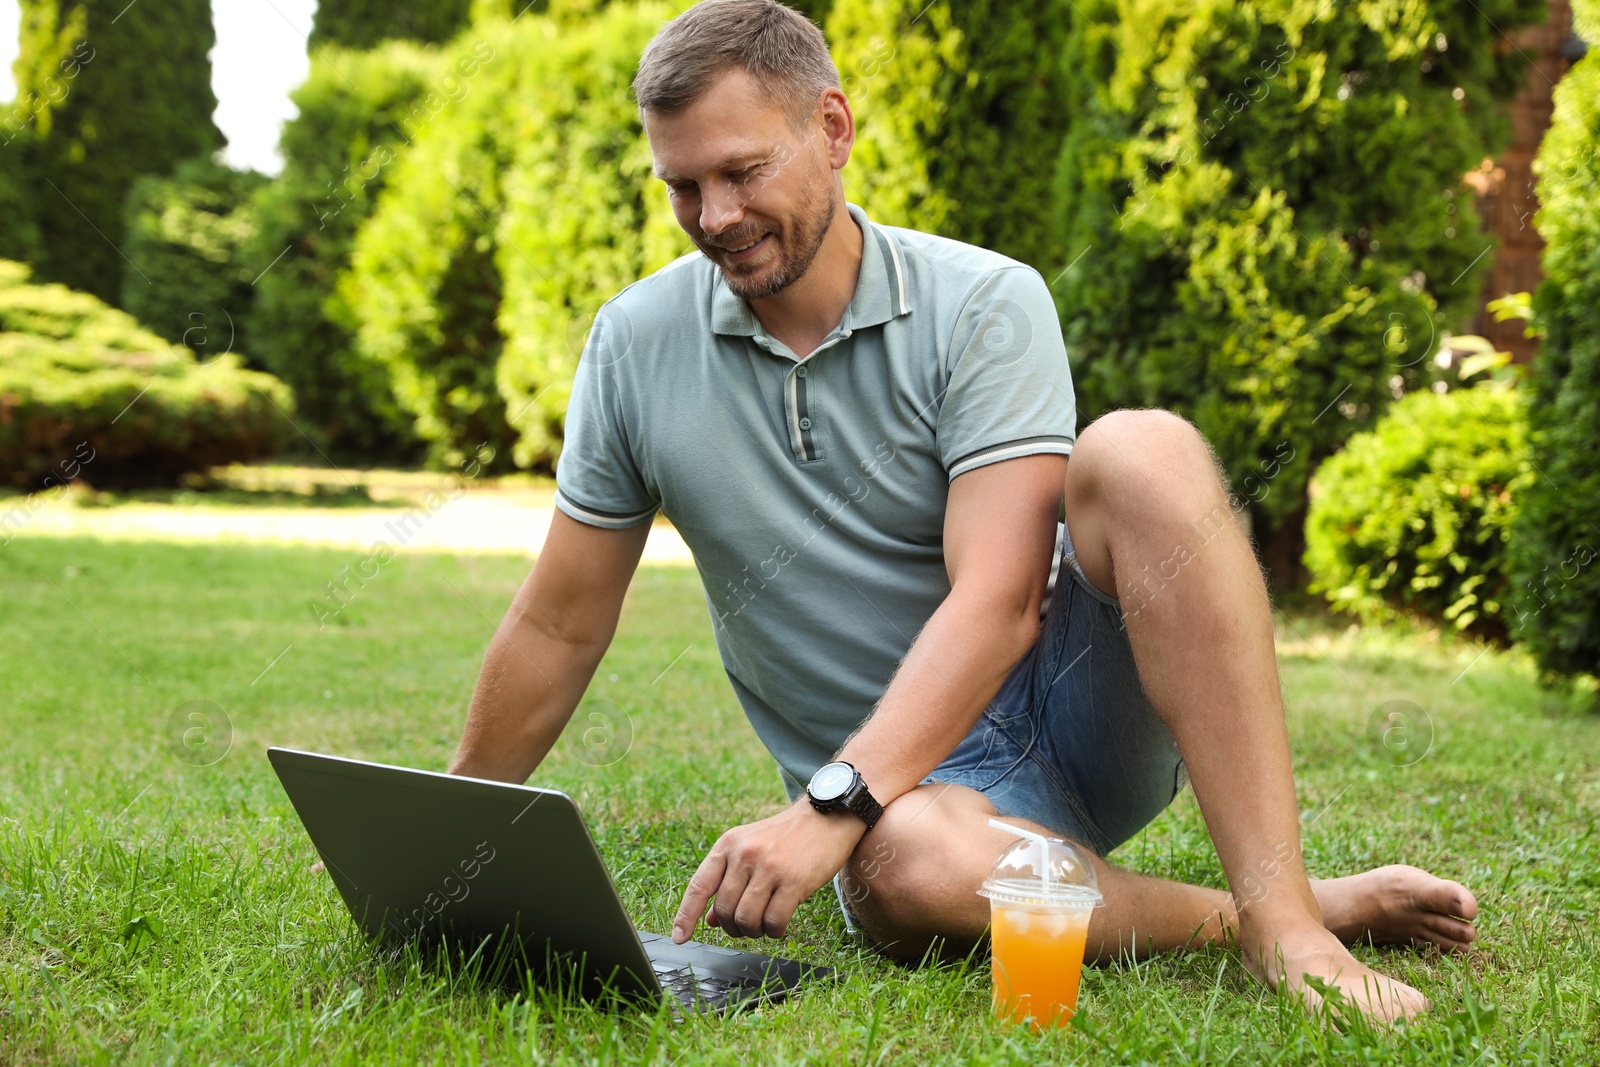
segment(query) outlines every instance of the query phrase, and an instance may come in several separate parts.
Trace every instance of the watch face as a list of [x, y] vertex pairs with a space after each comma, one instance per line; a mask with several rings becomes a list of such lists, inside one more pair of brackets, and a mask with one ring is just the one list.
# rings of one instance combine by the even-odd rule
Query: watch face
[[855, 772], [848, 764], [841, 762], [833, 762], [825, 765], [818, 770], [811, 780], [808, 790], [814, 799], [824, 802], [835, 801], [847, 792], [855, 776]]

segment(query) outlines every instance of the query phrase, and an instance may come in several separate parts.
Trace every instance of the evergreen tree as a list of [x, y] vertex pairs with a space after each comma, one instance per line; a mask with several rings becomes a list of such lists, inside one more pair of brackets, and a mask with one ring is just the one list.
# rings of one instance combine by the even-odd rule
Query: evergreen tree
[[1058, 104], [1061, 90], [1059, 64], [1072, 10], [1068, 0], [834, 0], [827, 9], [826, 32], [858, 125], [858, 139], [845, 178], [848, 198], [864, 206], [875, 221], [917, 228], [993, 249], [1054, 274], [1060, 258], [1059, 235], [1050, 214], [1052, 176], [1069, 117]]
[[182, 0], [129, 4], [124, 0], [22, 0], [20, 51], [14, 67], [19, 103], [35, 135], [35, 216], [39, 241], [37, 274], [113, 302], [120, 297], [126, 261], [122, 253], [124, 197], [132, 183], [144, 175], [167, 175], [182, 160], [214, 152], [226, 142], [211, 118], [215, 107], [209, 53], [215, 41], [209, 0]]
[[651, 176], [649, 152], [628, 87], [645, 43], [673, 13], [671, 7], [653, 4], [612, 4], [591, 20], [576, 23], [560, 13], [524, 16], [514, 24], [482, 22], [483, 40], [460, 40], [442, 55], [471, 82], [447, 116], [427, 126], [395, 163], [382, 196], [357, 235], [333, 302], [361, 360], [386, 369], [396, 398], [438, 465], [455, 465], [485, 442], [497, 452], [496, 465], [550, 469], [557, 455], [572, 376], [598, 304], [684, 250], [660, 181]]
[[251, 347], [244, 327], [257, 290], [252, 283], [261, 268], [253, 253], [260, 226], [254, 196], [270, 182], [264, 174], [235, 170], [210, 159], [197, 158], [181, 164], [171, 178], [148, 176], [136, 183], [126, 199], [124, 251], [132, 268], [124, 274], [123, 309], [167, 340], [188, 345], [203, 362], [227, 351], [242, 352], [248, 361]]
[[[1578, 62], [1556, 87], [1553, 121], [1540, 146], [1537, 167], [1541, 208], [1534, 222], [1545, 242], [1545, 280], [1535, 295], [1535, 313], [1544, 333], [1532, 370], [1529, 415], [1532, 461], [1538, 476], [1521, 496], [1513, 537], [1517, 630], [1548, 675], [1600, 675], [1600, 471], [1593, 454], [1600, 437], [1600, 60], [1592, 53]], [[1600, 5], [1591, 0], [1576, 0], [1573, 5], [1578, 32], [1589, 41], [1600, 40]]]
[[394, 463], [412, 460], [411, 433], [395, 401], [387, 373], [356, 351], [353, 334], [342, 326], [334, 289], [338, 274], [348, 266], [352, 244], [389, 179], [393, 166], [425, 129], [453, 121], [451, 110], [473, 94], [473, 81], [434, 49], [396, 40], [366, 52], [329, 48], [313, 54], [307, 79], [293, 94], [298, 116], [285, 125], [280, 145], [285, 164], [279, 177], [256, 196], [258, 236], [249, 257], [257, 272], [253, 305], [246, 327], [251, 338], [249, 354], [295, 389], [300, 430], [335, 457]]
[[34, 217], [37, 184], [32, 171], [32, 131], [20, 121], [15, 130], [3, 130], [4, 117], [0, 115], [0, 258], [32, 263], [37, 259], [39, 248], [38, 227]]
[[1084, 422], [1115, 407], [1168, 406], [1191, 418], [1211, 441], [1250, 512], [1269, 567], [1279, 581], [1297, 579], [1308, 473], [1354, 431], [1370, 426], [1397, 394], [1424, 381], [1439, 332], [1472, 310], [1488, 248], [1460, 176], [1496, 150], [1506, 127], [1499, 105], [1518, 85], [1526, 60], [1500, 45], [1500, 34], [1540, 18], [1541, 0], [1485, 0], [1476, 8], [1452, 3], [1379, 0], [1352, 7], [1308, 0], [1193, 5], [1184, 0], [1079, 0], [1066, 60], [1066, 111], [1074, 117], [1057, 180], [1069, 264], [1057, 287]]
[[[425, 43], [439, 43], [449, 40], [467, 23], [474, 10], [474, 0], [318, 0], [312, 31], [308, 41], [312, 49], [331, 44], [349, 48], [370, 48], [386, 40], [401, 39]], [[478, 8], [489, 8], [480, 1]]]

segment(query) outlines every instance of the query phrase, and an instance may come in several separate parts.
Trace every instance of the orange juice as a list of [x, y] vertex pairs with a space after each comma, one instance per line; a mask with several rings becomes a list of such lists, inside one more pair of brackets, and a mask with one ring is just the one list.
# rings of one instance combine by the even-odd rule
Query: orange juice
[[997, 1017], [1015, 1022], [1030, 1021], [1034, 1028], [1066, 1025], [1075, 1012], [1091, 908], [1036, 910], [1005, 906], [994, 900], [991, 912], [991, 939], [994, 1009]]

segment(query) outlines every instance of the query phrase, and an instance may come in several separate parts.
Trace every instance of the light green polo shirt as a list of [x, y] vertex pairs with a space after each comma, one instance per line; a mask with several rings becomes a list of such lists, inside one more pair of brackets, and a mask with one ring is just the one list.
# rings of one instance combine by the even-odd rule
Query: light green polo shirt
[[904, 228], [876, 225], [853, 203], [847, 211], [864, 232], [856, 293], [835, 330], [803, 361], [763, 329], [747, 303], [728, 290], [718, 267], [696, 250], [630, 286], [602, 306], [576, 374], [557, 471], [557, 507], [576, 520], [611, 529], [647, 522], [659, 507], [681, 533], [702, 577], [723, 665], [750, 722], [781, 768], [791, 797], [869, 715], [919, 631], [950, 591], [942, 540], [949, 481], [983, 465], [1033, 453], [1070, 453], [1076, 433], [1074, 393], [1056, 311], [1045, 281], [1033, 268], [988, 250]]

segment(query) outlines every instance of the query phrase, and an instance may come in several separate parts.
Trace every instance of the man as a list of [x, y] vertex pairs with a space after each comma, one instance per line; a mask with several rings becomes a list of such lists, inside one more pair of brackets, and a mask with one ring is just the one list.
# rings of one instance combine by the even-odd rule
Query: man
[[[754, 728], [779, 763], [792, 803], [782, 814], [723, 833], [690, 881], [672, 930], [685, 941], [701, 917], [737, 936], [782, 936], [798, 903], [841, 873], [850, 917], [891, 953], [914, 960], [936, 941], [963, 948], [983, 937], [989, 910], [975, 890], [1011, 837], [986, 825], [995, 814], [1089, 846], [1106, 900], [1090, 926], [1090, 959], [1236, 938], [1252, 973], [1315, 1004], [1321, 978], [1379, 1020], [1412, 1015], [1428, 1006], [1423, 995], [1358, 963], [1344, 945], [1360, 939], [1466, 948], [1477, 903], [1464, 887], [1406, 866], [1313, 883], [1305, 875], [1266, 588], [1206, 442], [1181, 418], [1155, 410], [1107, 414], [1078, 436], [1067, 359], [1048, 288], [1034, 269], [976, 247], [877, 224], [844, 199], [842, 175], [855, 136], [854, 119], [819, 30], [774, 0], [707, 0], [671, 21], [645, 50], [634, 86], [657, 172], [696, 251], [624, 290], [603, 308], [573, 386], [555, 517], [544, 548], [488, 651], [452, 772], [523, 782], [558, 738], [607, 647], [656, 509], [682, 532], [702, 575], [725, 668]], [[1231, 886], [1231, 894], [1124, 872], [1099, 858], [1163, 810], [1189, 778]]]

